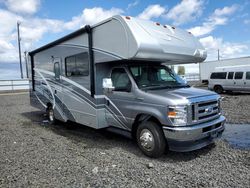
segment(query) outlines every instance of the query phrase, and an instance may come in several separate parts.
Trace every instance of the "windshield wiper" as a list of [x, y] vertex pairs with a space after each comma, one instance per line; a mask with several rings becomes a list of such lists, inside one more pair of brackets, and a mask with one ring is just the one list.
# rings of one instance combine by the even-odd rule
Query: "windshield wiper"
[[149, 86], [141, 88], [147, 90], [151, 90], [164, 89], [170, 89], [174, 87], [170, 86], [158, 85], [157, 85], [153, 85], [155, 86]]
[[187, 85], [156, 85], [152, 86], [147, 86], [141, 89], [150, 90], [166, 89], [181, 88], [188, 88], [191, 86]]
[[175, 88], [189, 88], [191, 86], [187, 85], [176, 85], [171, 87]]

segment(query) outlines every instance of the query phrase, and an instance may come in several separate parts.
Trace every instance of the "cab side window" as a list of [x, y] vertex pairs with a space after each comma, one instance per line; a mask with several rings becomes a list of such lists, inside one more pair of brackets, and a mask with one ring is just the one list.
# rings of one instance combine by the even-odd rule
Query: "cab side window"
[[112, 70], [111, 77], [113, 83], [114, 89], [114, 91], [119, 91], [130, 92], [131, 88], [131, 82], [126, 72], [123, 68], [116, 68]]
[[235, 79], [242, 79], [243, 77], [243, 72], [236, 72], [235, 75]]

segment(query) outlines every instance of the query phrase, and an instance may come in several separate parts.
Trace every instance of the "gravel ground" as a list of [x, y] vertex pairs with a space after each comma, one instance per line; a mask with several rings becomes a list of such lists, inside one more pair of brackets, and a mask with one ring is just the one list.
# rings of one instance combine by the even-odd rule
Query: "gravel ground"
[[[143, 155], [133, 141], [123, 137], [104, 131], [98, 131], [75, 124], [75, 129], [68, 129], [68, 124], [60, 123], [56, 125], [49, 125], [41, 123], [46, 118], [41, 111], [29, 106], [29, 97], [26, 93], [22, 95], [4, 96], [0, 96], [0, 187], [245, 187], [250, 187], [250, 151], [235, 149], [229, 146], [227, 142], [219, 140], [213, 145], [197, 151], [185, 153], [169, 152], [159, 159], [150, 159]], [[249, 122], [250, 100], [248, 95], [241, 96], [225, 97], [223, 104], [225, 113], [229, 120], [233, 122]], [[237, 108], [237, 114], [233, 111]], [[244, 115], [241, 110], [244, 110]]]
[[222, 105], [223, 113], [227, 119], [227, 123], [245, 124], [246, 123], [250, 124], [250, 94], [239, 93], [235, 93], [233, 94], [224, 94], [222, 95], [223, 99]]

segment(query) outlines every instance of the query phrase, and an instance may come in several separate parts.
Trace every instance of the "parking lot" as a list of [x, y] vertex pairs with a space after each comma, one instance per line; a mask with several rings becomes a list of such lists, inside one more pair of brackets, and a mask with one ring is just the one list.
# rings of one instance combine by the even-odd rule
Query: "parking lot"
[[[196, 151], [184, 153], [168, 152], [159, 159], [151, 159], [142, 154], [134, 141], [112, 133], [101, 130], [95, 130], [79, 125], [63, 123], [59, 123], [55, 125], [49, 125], [45, 122], [46, 118], [43, 112], [30, 106], [29, 103], [29, 95], [25, 93], [23, 94], [0, 95], [0, 187], [245, 187], [249, 187], [250, 177], [250, 149], [248, 144], [242, 147], [236, 143], [231, 142], [233, 138], [242, 136], [235, 125], [227, 125], [229, 132], [226, 132], [225, 136], [214, 144], [202, 149]], [[241, 124], [246, 141], [250, 139], [250, 94], [224, 94], [222, 105], [228, 124]], [[232, 131], [229, 126], [234, 126]]]

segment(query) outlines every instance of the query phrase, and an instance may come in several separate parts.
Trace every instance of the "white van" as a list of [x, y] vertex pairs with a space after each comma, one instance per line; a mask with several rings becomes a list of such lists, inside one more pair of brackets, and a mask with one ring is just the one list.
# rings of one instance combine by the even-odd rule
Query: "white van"
[[240, 66], [233, 66], [217, 67], [211, 74], [209, 80], [208, 89], [213, 90], [218, 93], [221, 93], [225, 91], [230, 91], [228, 92], [235, 91], [250, 91], [250, 65], [244, 65]]

